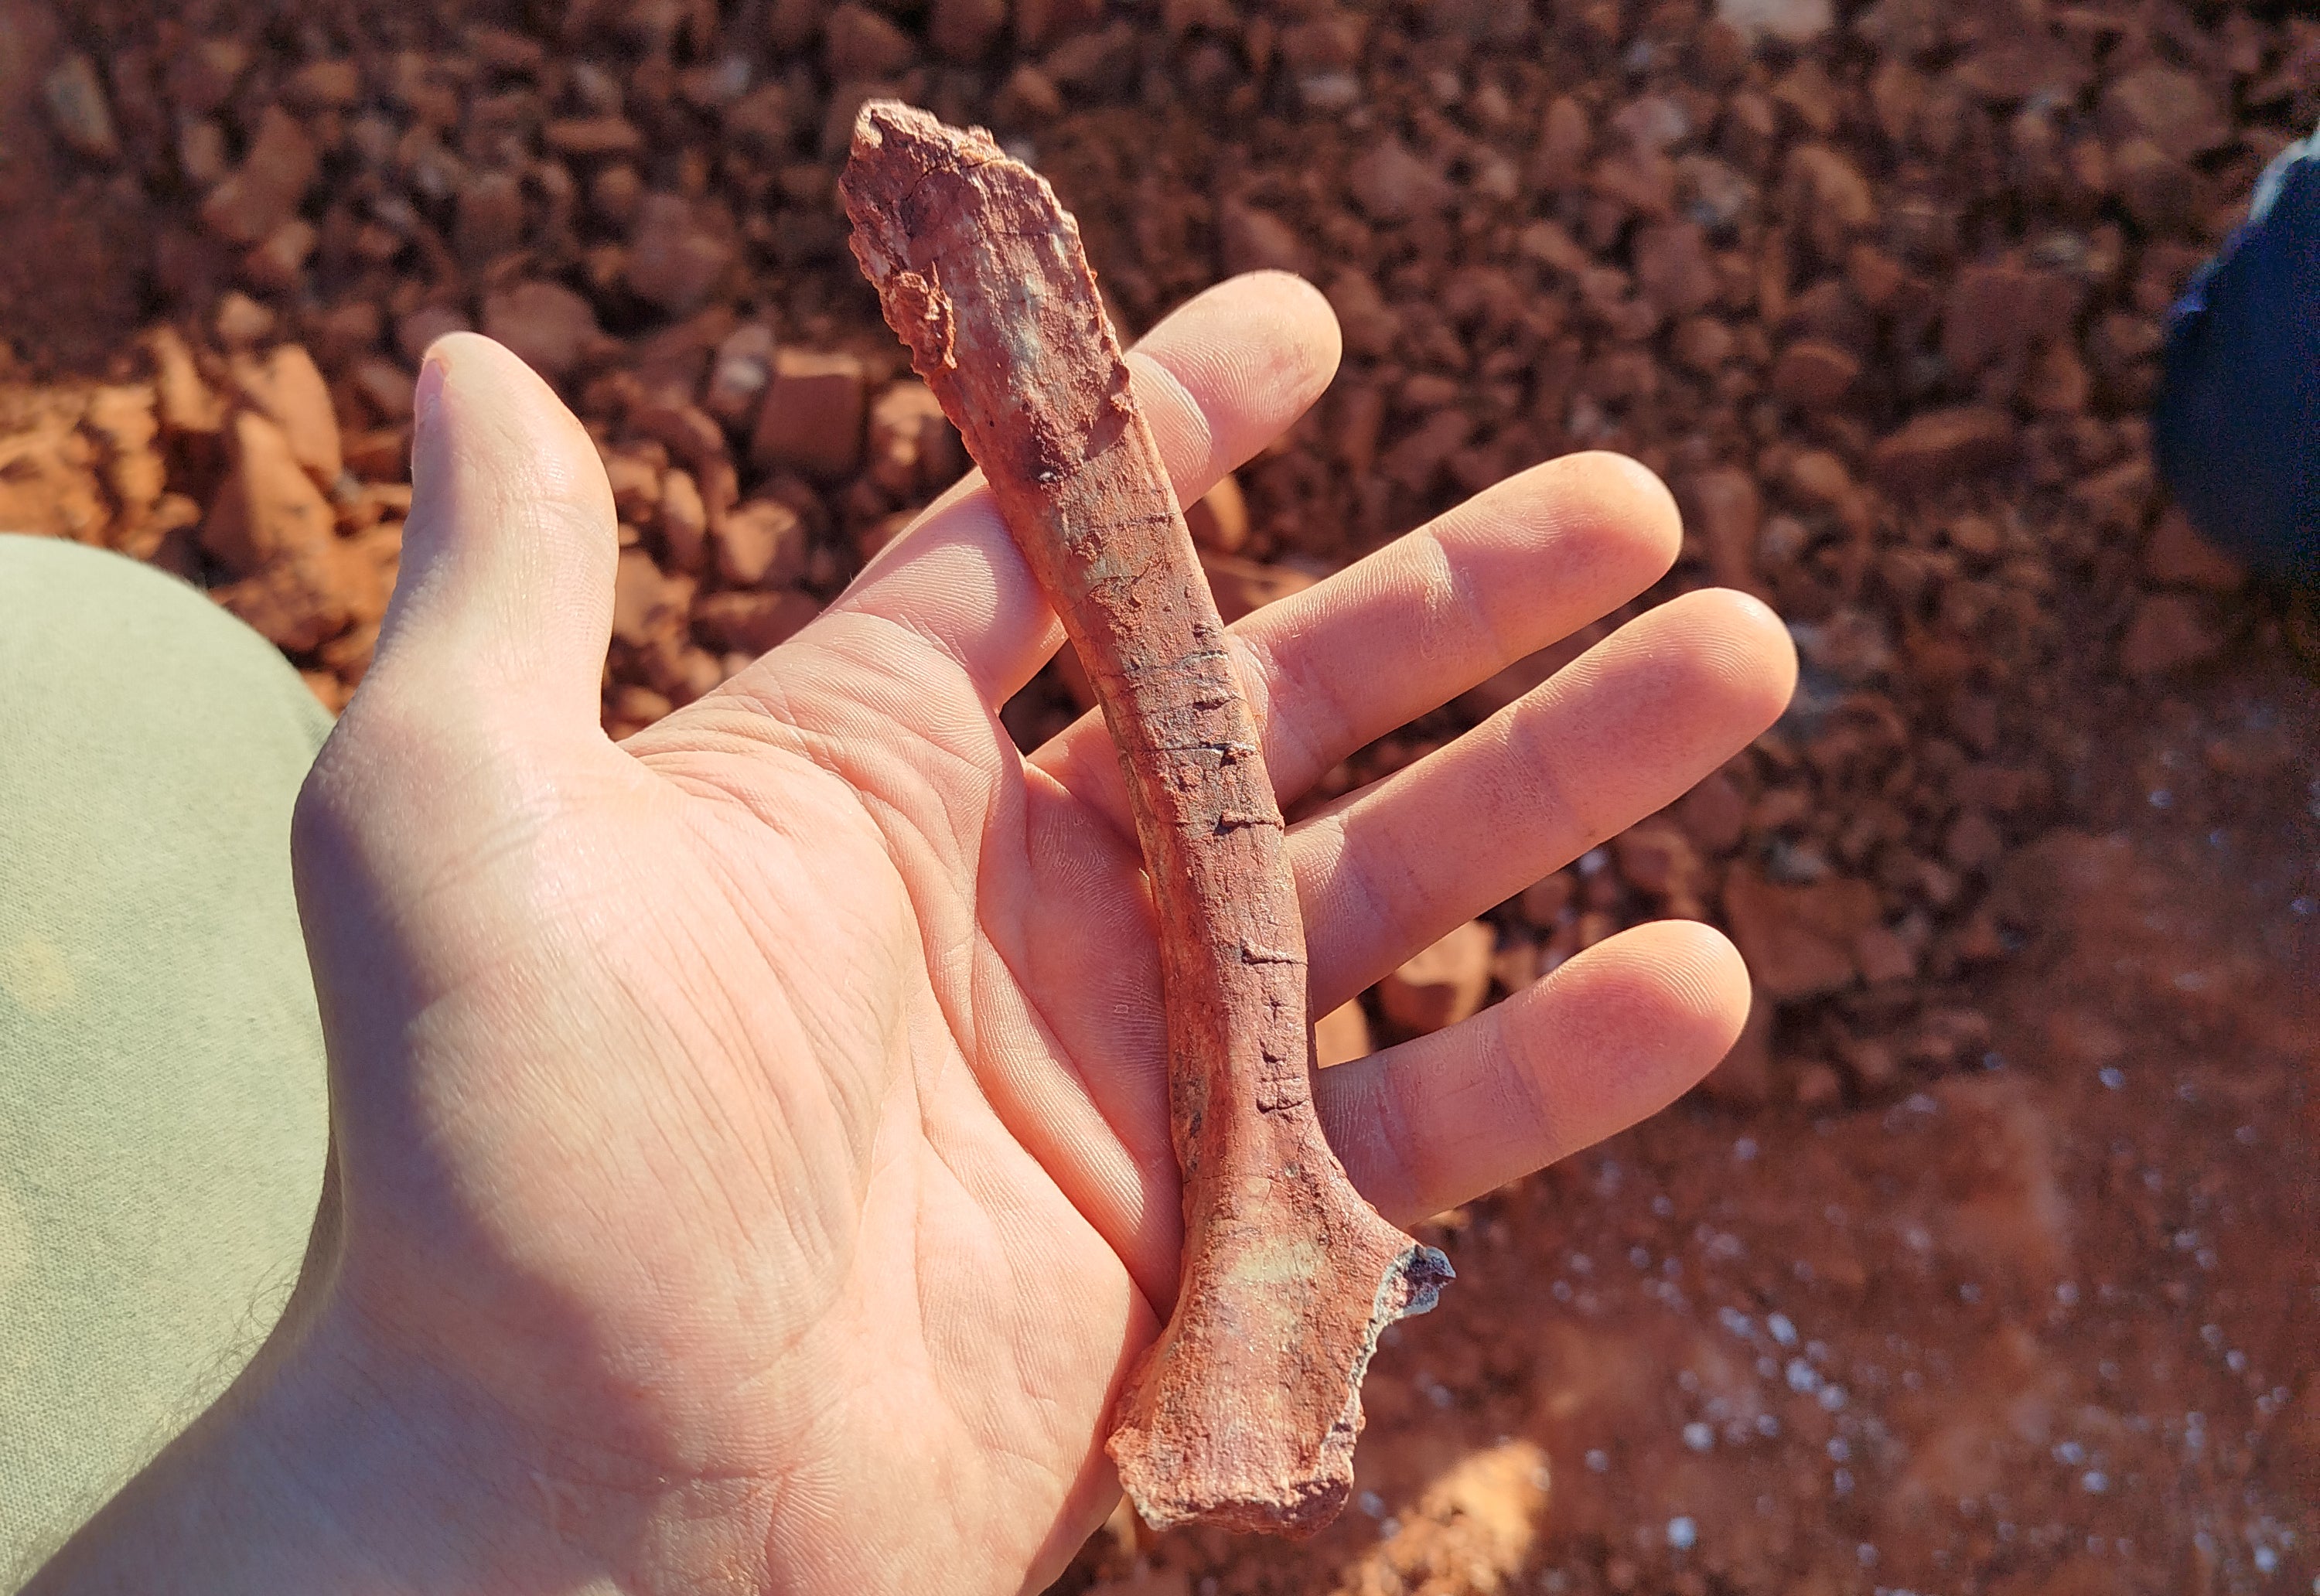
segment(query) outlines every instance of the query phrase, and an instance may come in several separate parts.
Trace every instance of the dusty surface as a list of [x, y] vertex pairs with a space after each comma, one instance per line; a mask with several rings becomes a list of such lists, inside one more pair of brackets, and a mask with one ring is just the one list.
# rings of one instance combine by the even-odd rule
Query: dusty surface
[[[1192, 519], [1228, 616], [1306, 583], [1517, 466], [1582, 444], [1629, 449], [1667, 475], [1688, 512], [1687, 556], [1658, 594], [1716, 580], [1763, 592], [1793, 621], [1808, 670], [1790, 719], [1668, 813], [1524, 893], [1330, 1023], [1332, 1054], [1445, 1022], [1620, 925], [1657, 913], [1706, 914], [1735, 931], [1764, 989], [1763, 1022], [1702, 1094], [1621, 1142], [1467, 1211], [1445, 1232], [1461, 1290], [1382, 1354], [1357, 1464], [1369, 1508], [1304, 1550], [1176, 1536], [1134, 1555], [1103, 1536], [1066, 1580], [1154, 1590], [2294, 1591], [2313, 1590], [2320, 1419], [2311, 1170], [2315, 815], [2310, 603], [2253, 585], [2192, 539], [2152, 484], [2142, 426], [2164, 304], [2234, 218], [2263, 161], [2320, 117], [2320, 28], [2285, 9], [2148, 0], [1722, 0], [1423, 5], [620, 0], [557, 8], [0, 1], [0, 196], [14, 246], [0, 267], [0, 521], [122, 548], [194, 576], [287, 649], [328, 703], [358, 679], [394, 565], [414, 360], [438, 331], [478, 325], [552, 375], [602, 441], [626, 530], [606, 721], [632, 729], [791, 632], [961, 466], [957, 439], [907, 374], [846, 250], [833, 182], [856, 105], [876, 88], [992, 128], [1056, 182], [1126, 328], [1232, 269], [1285, 265], [1321, 283], [1346, 326], [1346, 370], [1312, 417]], [[1346, 763], [1338, 791], [1436, 747], [1570, 657], [1552, 649]], [[1052, 730], [1085, 686], [1059, 664], [1008, 711], [1020, 738]]]

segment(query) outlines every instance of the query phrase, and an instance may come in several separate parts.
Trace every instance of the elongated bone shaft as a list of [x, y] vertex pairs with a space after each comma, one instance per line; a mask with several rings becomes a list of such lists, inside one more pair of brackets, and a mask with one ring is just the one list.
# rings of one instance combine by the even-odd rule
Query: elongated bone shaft
[[1185, 1257], [1174, 1318], [1130, 1374], [1108, 1445], [1137, 1508], [1155, 1528], [1194, 1521], [1306, 1534], [1333, 1519], [1350, 1491], [1361, 1379], [1384, 1325], [1432, 1306], [1448, 1263], [1387, 1223], [1355, 1192], [1322, 1134], [1311, 1102], [1305, 944], [1277, 803], [1193, 547], [1087, 266], [1075, 223], [1038, 176], [1005, 156], [981, 130], [965, 133], [890, 101], [864, 108], [841, 186], [858, 255], [893, 326], [983, 469], [1014, 538], [1078, 650], [1120, 751], [1158, 917], [1169, 1049], [1173, 1139], [1184, 1177]]

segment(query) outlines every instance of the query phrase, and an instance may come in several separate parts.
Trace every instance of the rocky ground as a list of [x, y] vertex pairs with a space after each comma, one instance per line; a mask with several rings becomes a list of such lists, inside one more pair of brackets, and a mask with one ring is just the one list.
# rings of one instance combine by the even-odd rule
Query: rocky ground
[[[1713, 581], [1758, 591], [1790, 619], [1807, 668], [1790, 716], [1679, 804], [1456, 934], [1327, 1026], [1331, 1057], [1455, 1019], [1627, 922], [1680, 913], [1728, 925], [1761, 983], [1758, 1022], [1703, 1092], [1648, 1127], [1441, 1222], [1462, 1280], [1440, 1313], [1404, 1328], [1373, 1375], [1361, 1511], [1302, 1549], [1206, 1536], [1099, 1536], [1065, 1591], [2320, 1591], [2320, 1265], [2313, 1238], [2320, 770], [2310, 601], [2252, 585], [2163, 503], [2144, 449], [2163, 309], [2236, 218], [2261, 164], [2320, 117], [2320, 27], [2281, 8], [2144, 0], [575, 0], [567, 5], [0, 0], [0, 524], [109, 545], [187, 576], [284, 648], [332, 706], [360, 679], [395, 567], [416, 357], [443, 330], [479, 326], [555, 379], [600, 440], [624, 523], [607, 726], [642, 726], [795, 630], [964, 463], [847, 258], [832, 185], [854, 107], [875, 91], [994, 127], [1075, 209], [1119, 322], [1133, 329], [1231, 270], [1285, 266], [1323, 285], [1346, 327], [1346, 368], [1318, 410], [1195, 517], [1220, 599], [1240, 611], [1325, 574], [1517, 467], [1582, 445], [1632, 451], [1675, 485], [1690, 530], [1665, 595]], [[1525, 662], [1335, 772], [1340, 792], [1436, 747], [1572, 657], [1600, 630]], [[1027, 743], [1074, 714], [1083, 688], [1063, 661], [1008, 709]]]

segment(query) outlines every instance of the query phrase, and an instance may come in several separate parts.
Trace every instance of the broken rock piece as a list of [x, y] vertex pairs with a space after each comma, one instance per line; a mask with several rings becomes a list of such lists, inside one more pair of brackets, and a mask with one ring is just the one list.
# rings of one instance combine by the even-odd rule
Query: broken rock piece
[[861, 110], [841, 190], [855, 228], [854, 247], [893, 325], [983, 471], [1009, 528], [1079, 654], [1121, 752], [1157, 912], [1168, 1037], [1172, 1135], [1184, 1178], [1184, 1258], [1174, 1317], [1128, 1374], [1108, 1446], [1137, 1509], [1155, 1528], [1193, 1521], [1297, 1535], [1330, 1521], [1350, 1492], [1362, 1376], [1385, 1325], [1432, 1307], [1448, 1263], [1380, 1218], [1355, 1191], [1322, 1134], [1312, 1103], [1304, 935], [1286, 860], [1285, 831], [1251, 714], [1222, 644], [1223, 628], [1071, 219], [1046, 184], [980, 131], [962, 132], [897, 103], [873, 100]]

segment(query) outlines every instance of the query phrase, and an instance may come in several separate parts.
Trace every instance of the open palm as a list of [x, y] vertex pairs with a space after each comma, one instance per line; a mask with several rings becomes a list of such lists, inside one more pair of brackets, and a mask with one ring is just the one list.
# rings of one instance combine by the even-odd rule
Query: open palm
[[[336, 1200], [321, 1323], [374, 1381], [468, 1416], [457, 1454], [495, 1514], [518, 1513], [625, 1589], [1007, 1590], [1050, 1576], [1115, 1500], [1101, 1429], [1114, 1385], [1171, 1304], [1180, 1229], [1153, 925], [1110, 739], [1091, 718], [1025, 760], [996, 714], [1061, 638], [983, 491], [961, 484], [805, 631], [705, 698], [615, 748], [595, 728], [616, 549], [613, 512], [592, 445], [548, 390], [496, 345], [460, 336], [430, 357], [403, 570], [375, 667], [315, 770], [298, 814], [299, 888], [331, 1047]], [[1779, 713], [1793, 671], [1785, 633], [1753, 600], [1701, 592], [1655, 609], [1471, 735], [1292, 829], [1318, 1013], [1357, 993], [1419, 947], [1677, 795]], [[1598, 455], [1535, 467], [1313, 590], [1250, 616], [1233, 635], [1284, 806], [1355, 749], [1643, 590], [1673, 558], [1678, 529], [1663, 488], [1629, 463]], [[1745, 1017], [1747, 981], [1727, 943], [1706, 927], [1668, 922], [1618, 936], [1465, 1025], [1326, 1073], [1317, 1088], [1323, 1120], [1356, 1183], [1401, 1224], [1486, 1190], [1651, 1112], [1713, 1065]], [[1268, 276], [1215, 289], [1155, 331], [1135, 360], [1137, 392], [1187, 501], [1294, 420], [1334, 370], [1336, 328], [1311, 289]]]

